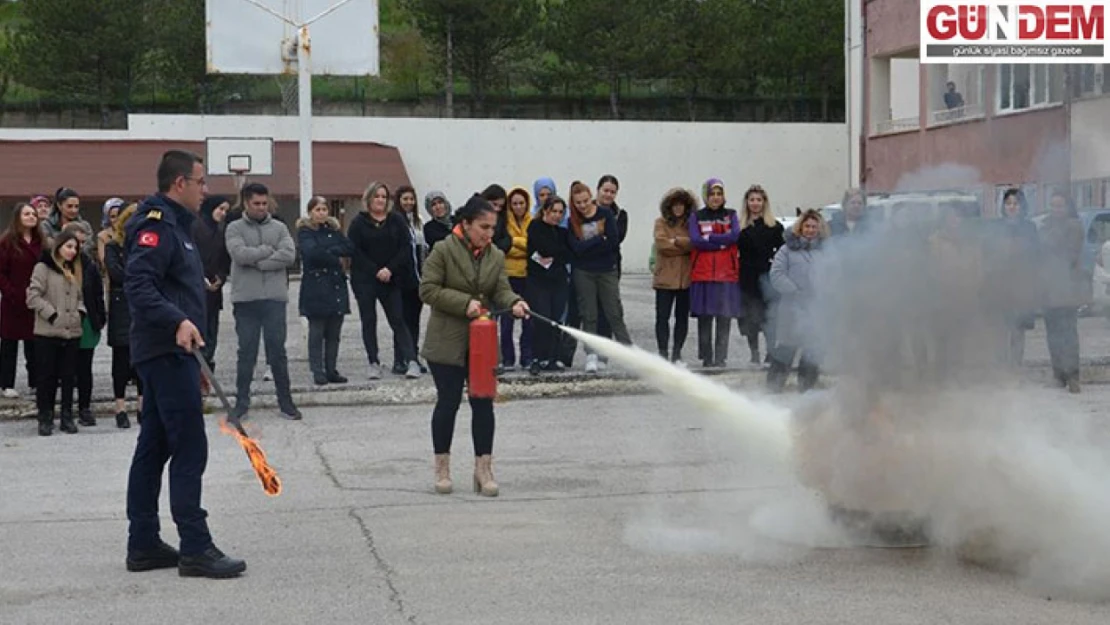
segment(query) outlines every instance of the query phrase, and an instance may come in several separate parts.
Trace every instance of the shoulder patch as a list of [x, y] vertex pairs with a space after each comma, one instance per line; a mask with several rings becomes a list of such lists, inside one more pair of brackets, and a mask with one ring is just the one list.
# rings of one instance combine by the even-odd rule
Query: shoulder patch
[[139, 233], [137, 241], [137, 245], [144, 247], [157, 247], [159, 243], [159, 233], [148, 230]]
[[148, 212], [147, 217], [150, 220], [162, 220], [163, 214], [161, 210], [155, 209]]

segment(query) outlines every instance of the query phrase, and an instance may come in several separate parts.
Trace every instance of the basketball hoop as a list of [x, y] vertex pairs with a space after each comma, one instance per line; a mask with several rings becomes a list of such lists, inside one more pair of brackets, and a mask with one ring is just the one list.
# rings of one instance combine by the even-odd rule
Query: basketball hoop
[[227, 170], [233, 177], [237, 193], [243, 188], [246, 181], [246, 176], [252, 171], [252, 157], [248, 154], [231, 154], [227, 156]]
[[235, 187], [237, 194], [245, 186], [247, 173], [249, 173], [249, 169], [236, 168], [230, 170], [234, 181]]

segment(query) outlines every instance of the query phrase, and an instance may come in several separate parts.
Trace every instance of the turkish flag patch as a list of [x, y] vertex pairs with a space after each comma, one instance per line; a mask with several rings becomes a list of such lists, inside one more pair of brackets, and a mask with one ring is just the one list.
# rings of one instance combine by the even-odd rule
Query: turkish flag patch
[[151, 231], [144, 231], [139, 234], [137, 242], [139, 246], [148, 247], [157, 247], [159, 243], [159, 237], [158, 233]]

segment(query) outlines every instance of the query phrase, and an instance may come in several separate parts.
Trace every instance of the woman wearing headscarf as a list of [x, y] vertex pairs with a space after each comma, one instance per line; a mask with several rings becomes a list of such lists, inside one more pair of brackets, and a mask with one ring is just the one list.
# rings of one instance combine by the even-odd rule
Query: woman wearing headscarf
[[[450, 493], [453, 487], [449, 470], [449, 461], [456, 417], [468, 375], [470, 322], [481, 314], [481, 310], [511, 310], [514, 316], [522, 318], [528, 315], [529, 307], [510, 287], [504, 267], [504, 254], [492, 244], [497, 221], [496, 212], [487, 201], [474, 195], [459, 212], [459, 220], [450, 237], [437, 246], [428, 257], [420, 287], [421, 299], [432, 309], [423, 353], [435, 382], [437, 399], [432, 418], [432, 434], [435, 457], [435, 490], [439, 493]], [[472, 433], [475, 457], [474, 490], [484, 496], [498, 496], [499, 489], [492, 472], [492, 449], [495, 425], [493, 399], [469, 397], [472, 414]]]
[[215, 365], [215, 356], [218, 340], [221, 311], [223, 307], [223, 289], [231, 269], [231, 259], [226, 247], [225, 230], [230, 203], [227, 198], [220, 196], [209, 196], [202, 202], [199, 218], [193, 222], [192, 235], [203, 264], [206, 283], [206, 329], [205, 344], [202, 350], [208, 364], [214, 371]]
[[[691, 257], [692, 262], [690, 295], [692, 315], [698, 318], [699, 357], [704, 367], [725, 367], [727, 360], [731, 320], [741, 316], [741, 294], [739, 282], [739, 260], [737, 244], [740, 233], [739, 219], [735, 210], [726, 207], [725, 187], [721, 180], [712, 177], [703, 186], [703, 198], [706, 206], [690, 216], [688, 228], [693, 249]], [[717, 331], [714, 337], [714, 323]]]
[[103, 204], [102, 211], [101, 229], [97, 234], [97, 259], [101, 266], [104, 266], [105, 260], [105, 247], [114, 235], [114, 225], [125, 205], [125, 201], [117, 196], [108, 200]]
[[989, 277], [984, 284], [998, 308], [995, 312], [1002, 316], [1005, 334], [1002, 341], [1003, 361], [1011, 367], [1019, 367], [1023, 362], [1027, 330], [1034, 327], [1040, 289], [1039, 280], [1035, 279], [1038, 271], [1040, 247], [1036, 225], [1028, 217], [1028, 204], [1022, 189], [1012, 188], [1004, 191], [1001, 209], [1001, 218], [994, 223], [993, 235], [989, 242], [993, 244], [989, 258]]
[[436, 244], [447, 238], [450, 234], [453, 227], [452, 216], [452, 207], [445, 194], [441, 191], [432, 191], [425, 195], [424, 203], [425, 209], [431, 219], [424, 223], [423, 230], [425, 242], [428, 248], [429, 255]]

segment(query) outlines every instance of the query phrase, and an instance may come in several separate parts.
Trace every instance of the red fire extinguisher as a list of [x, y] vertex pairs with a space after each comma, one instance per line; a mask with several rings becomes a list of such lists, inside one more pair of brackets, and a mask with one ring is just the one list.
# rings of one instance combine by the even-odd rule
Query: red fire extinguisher
[[497, 392], [497, 381], [496, 370], [498, 362], [497, 324], [486, 309], [482, 309], [479, 316], [470, 322], [469, 333], [469, 372], [468, 391], [470, 397], [495, 399]]

